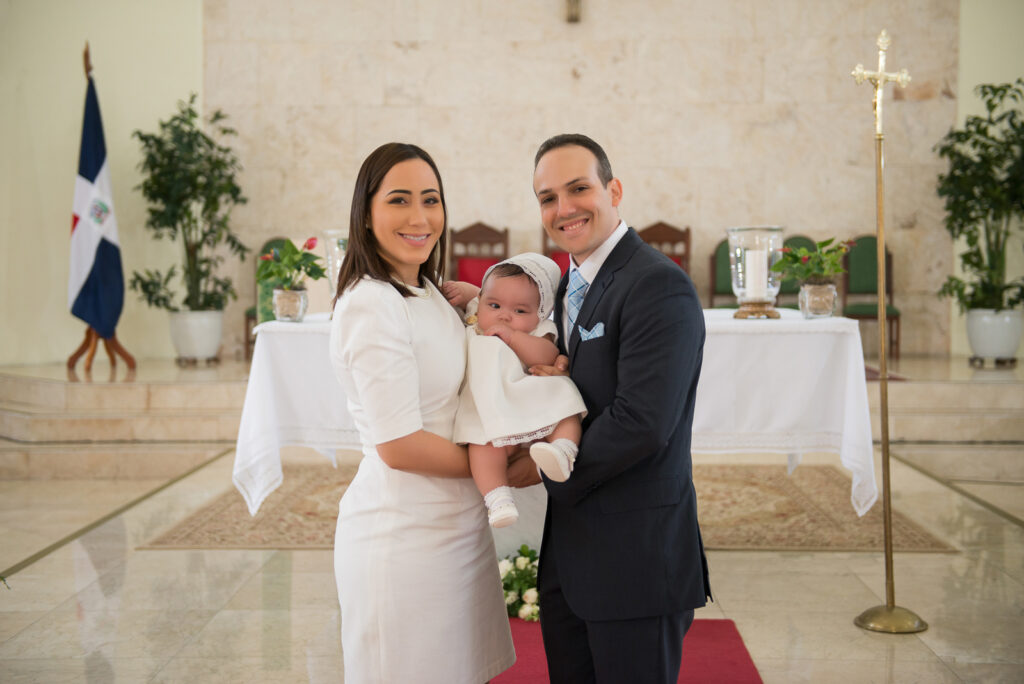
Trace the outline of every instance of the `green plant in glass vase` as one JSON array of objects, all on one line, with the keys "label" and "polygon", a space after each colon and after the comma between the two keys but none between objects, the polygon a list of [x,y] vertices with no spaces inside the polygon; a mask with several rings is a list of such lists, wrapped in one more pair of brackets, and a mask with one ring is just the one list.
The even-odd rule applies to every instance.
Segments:
[{"label": "green plant in glass vase", "polygon": [[315,280],[325,277],[325,268],[321,265],[322,259],[311,251],[317,246],[317,238],[309,237],[300,250],[289,238],[281,248],[274,248],[271,253],[260,256],[261,262],[257,270],[257,279],[261,281],[273,280],[279,289],[290,290],[305,290],[305,277]]},{"label": "green plant in glass vase", "polygon": [[804,247],[793,248],[785,247],[781,248],[782,257],[773,265],[771,270],[780,273],[782,280],[794,279],[803,284],[819,285],[835,283],[835,277],[845,271],[842,265],[843,257],[855,243],[854,241],[836,242],[834,237],[817,243],[815,251]]}]

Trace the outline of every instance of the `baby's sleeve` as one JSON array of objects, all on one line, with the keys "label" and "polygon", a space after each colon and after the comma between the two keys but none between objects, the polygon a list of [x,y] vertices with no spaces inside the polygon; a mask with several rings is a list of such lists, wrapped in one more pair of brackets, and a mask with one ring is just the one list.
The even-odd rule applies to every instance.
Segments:
[{"label": "baby's sleeve", "polygon": [[538,337],[543,337],[547,335],[552,335],[557,340],[557,328],[555,323],[550,317],[540,322],[531,334]]},{"label": "baby's sleeve", "polygon": [[413,351],[412,324],[403,297],[389,284],[364,280],[345,293],[337,302],[332,323],[331,348],[332,362],[350,375],[355,396],[350,398],[364,410],[373,444],[380,444],[405,436],[423,428],[420,404],[418,364]]}]

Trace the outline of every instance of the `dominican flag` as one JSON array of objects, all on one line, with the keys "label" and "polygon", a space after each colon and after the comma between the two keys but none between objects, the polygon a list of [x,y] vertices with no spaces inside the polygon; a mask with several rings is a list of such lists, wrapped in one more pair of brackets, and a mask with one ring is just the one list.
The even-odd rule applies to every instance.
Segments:
[{"label": "dominican flag", "polygon": [[112,188],[98,101],[93,79],[89,77],[86,98],[78,172],[75,184],[71,239],[68,300],[71,313],[86,322],[104,339],[112,337],[122,310],[124,294],[124,283],[117,228],[112,199]]}]

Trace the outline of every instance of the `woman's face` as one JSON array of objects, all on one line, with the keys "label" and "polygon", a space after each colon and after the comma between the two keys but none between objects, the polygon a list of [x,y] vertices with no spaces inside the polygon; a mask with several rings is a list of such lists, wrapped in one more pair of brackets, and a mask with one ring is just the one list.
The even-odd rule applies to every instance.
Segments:
[{"label": "woman's face", "polygon": [[540,297],[537,287],[527,275],[503,276],[492,276],[486,280],[479,296],[479,306],[477,314],[477,324],[480,330],[486,331],[496,324],[503,323],[515,330],[528,333],[533,331],[540,322],[538,312]]},{"label": "woman's face", "polygon": [[372,231],[377,242],[379,253],[404,283],[419,286],[418,274],[420,265],[427,261],[444,228],[445,218],[437,179],[432,169],[424,160],[416,158],[398,163],[387,172],[376,194],[371,198],[370,209]]}]

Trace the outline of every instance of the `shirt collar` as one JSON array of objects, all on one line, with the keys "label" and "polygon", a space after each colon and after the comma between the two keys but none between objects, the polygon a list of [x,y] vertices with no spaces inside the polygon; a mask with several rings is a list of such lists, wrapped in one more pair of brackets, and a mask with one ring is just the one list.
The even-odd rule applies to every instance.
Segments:
[{"label": "shirt collar", "polygon": [[618,225],[605,241],[592,252],[582,265],[577,266],[574,258],[570,258],[570,270],[579,270],[582,277],[589,283],[593,283],[601,267],[614,248],[626,233],[628,229],[625,221],[621,220]]}]

